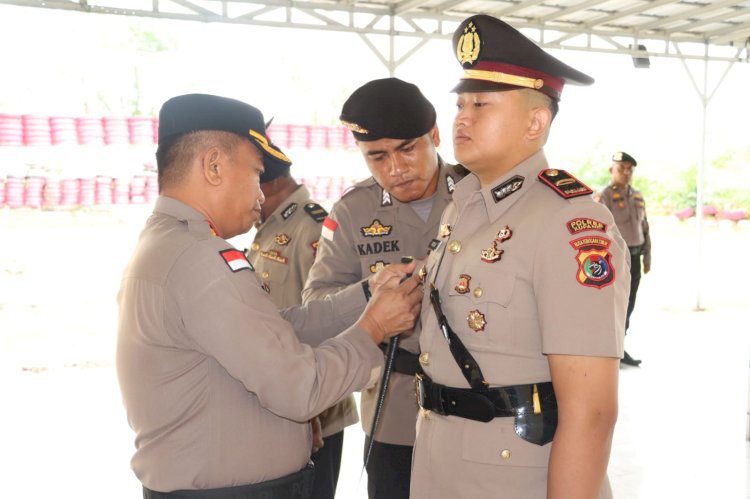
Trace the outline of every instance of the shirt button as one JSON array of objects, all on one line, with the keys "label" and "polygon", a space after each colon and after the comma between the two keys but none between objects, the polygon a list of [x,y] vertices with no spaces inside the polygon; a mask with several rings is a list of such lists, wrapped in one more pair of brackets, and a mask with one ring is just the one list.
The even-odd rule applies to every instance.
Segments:
[{"label": "shirt button", "polygon": [[453,240],[449,243],[448,247],[448,251],[455,254],[461,251],[461,242],[457,240]]},{"label": "shirt button", "polygon": [[420,353],[419,360],[420,364],[425,365],[425,366],[429,365],[429,353],[425,352],[421,354]]},{"label": "shirt button", "polygon": [[256,251],[260,249],[260,244],[256,242],[253,242],[251,246],[251,250]]},{"label": "shirt button", "polygon": [[482,288],[478,287],[474,289],[473,294],[476,298],[478,298],[482,296],[483,292]]},{"label": "shirt button", "polygon": [[269,272],[267,271],[263,271],[261,274],[262,279],[267,280],[269,276]]},{"label": "shirt button", "polygon": [[507,449],[505,449],[501,451],[501,458],[504,460],[509,460],[511,456],[511,452]]}]

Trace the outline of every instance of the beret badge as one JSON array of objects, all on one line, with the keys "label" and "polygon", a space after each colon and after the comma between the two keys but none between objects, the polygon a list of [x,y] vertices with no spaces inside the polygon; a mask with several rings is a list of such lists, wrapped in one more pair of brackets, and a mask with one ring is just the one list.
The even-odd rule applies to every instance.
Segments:
[{"label": "beret badge", "polygon": [[369,132],[368,130],[355,123],[349,122],[344,120],[340,120],[341,124],[350,130],[357,133],[362,134],[368,134]]},{"label": "beret badge", "polygon": [[479,34],[476,27],[472,21],[464,28],[463,33],[459,39],[456,48],[456,55],[459,63],[472,65],[478,59],[481,46],[481,42]]}]

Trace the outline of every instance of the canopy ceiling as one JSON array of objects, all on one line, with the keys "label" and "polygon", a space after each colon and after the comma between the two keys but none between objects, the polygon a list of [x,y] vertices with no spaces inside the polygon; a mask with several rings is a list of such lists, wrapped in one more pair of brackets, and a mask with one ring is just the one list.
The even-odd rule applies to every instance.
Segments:
[{"label": "canopy ceiling", "polygon": [[[624,53],[633,55],[734,62],[750,62],[750,0],[402,0],[148,0],[0,0],[0,4],[122,15],[279,27],[287,27],[357,33],[363,36],[384,35],[392,38],[407,37],[418,40],[416,49],[432,38],[448,38],[461,20],[475,13],[486,13],[500,18],[520,29],[543,47],[600,52]],[[640,44],[647,50],[637,52]]]}]

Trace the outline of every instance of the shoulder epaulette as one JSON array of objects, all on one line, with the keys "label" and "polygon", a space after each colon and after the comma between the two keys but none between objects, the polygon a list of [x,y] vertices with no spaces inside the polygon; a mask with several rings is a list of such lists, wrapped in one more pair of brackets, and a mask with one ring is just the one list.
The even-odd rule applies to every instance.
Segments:
[{"label": "shoulder epaulette", "polygon": [[547,169],[541,171],[538,175],[538,179],[545,185],[549,187],[560,196],[567,199],[592,194],[593,190],[569,173],[563,170],[553,169]]},{"label": "shoulder epaulette", "polygon": [[304,207],[304,211],[308,213],[317,223],[322,223],[328,213],[322,206],[316,203],[307,203]]}]

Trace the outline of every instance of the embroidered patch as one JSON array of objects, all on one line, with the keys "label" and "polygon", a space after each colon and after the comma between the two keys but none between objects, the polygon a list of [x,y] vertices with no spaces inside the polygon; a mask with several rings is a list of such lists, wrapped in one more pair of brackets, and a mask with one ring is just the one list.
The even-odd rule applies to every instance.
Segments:
[{"label": "embroidered patch", "polygon": [[607,224],[591,218],[576,218],[566,222],[566,227],[571,234],[575,234],[584,231],[594,231],[607,232]]},{"label": "embroidered patch", "polygon": [[470,284],[471,276],[467,274],[461,274],[459,277],[458,282],[454,288],[457,293],[462,294],[467,294],[470,290]]},{"label": "embroidered patch", "polygon": [[380,237],[385,236],[390,234],[392,230],[392,226],[385,226],[377,219],[375,219],[370,226],[360,228],[360,229],[364,237]]},{"label": "embroidered patch", "polygon": [[321,236],[326,239],[332,241],[335,232],[338,226],[337,222],[330,218],[331,217],[326,217],[323,222],[323,228],[322,226]]},{"label": "embroidered patch", "polygon": [[313,220],[319,223],[323,222],[328,213],[323,207],[316,203],[307,203],[304,208],[305,212],[313,218]]},{"label": "embroidered patch", "polygon": [[385,262],[379,260],[374,263],[374,264],[370,265],[370,270],[373,274],[384,268],[389,264]]},{"label": "embroidered patch", "polygon": [[448,192],[451,194],[454,192],[455,188],[455,182],[453,178],[449,175],[446,175],[446,184]]},{"label": "embroidered patch", "polygon": [[392,200],[390,193],[389,193],[384,190],[382,191],[381,206],[385,207],[386,206],[392,206],[393,203]]},{"label": "embroidered patch", "polygon": [[260,254],[261,257],[280,263],[285,264],[289,263],[288,262],[288,258],[282,256],[278,250],[269,250],[267,251],[261,251]]},{"label": "embroidered patch", "polygon": [[483,331],[486,325],[485,315],[478,310],[473,310],[469,312],[467,319],[469,328],[476,332]]},{"label": "embroidered patch", "polygon": [[279,245],[284,246],[288,245],[291,240],[291,239],[288,235],[281,233],[280,234],[276,234],[274,238],[274,242]]},{"label": "embroidered patch", "polygon": [[593,287],[600,289],[609,285],[615,281],[615,270],[611,262],[611,253],[607,250],[612,242],[608,239],[597,236],[583,237],[570,242],[571,246],[579,251],[575,257],[578,264],[578,269],[576,275],[577,281],[584,286]]},{"label": "embroidered patch", "polygon": [[507,181],[492,189],[492,194],[494,199],[496,203],[516,192],[521,188],[524,182],[525,178],[521,176],[517,175]]},{"label": "embroidered patch", "polygon": [[566,199],[590,194],[594,193],[591,189],[569,173],[563,170],[549,169],[540,171],[538,178],[541,182],[554,190],[557,194]]},{"label": "embroidered patch", "polygon": [[284,220],[288,219],[297,209],[297,205],[296,203],[292,203],[286,207],[282,212],[281,215]]},{"label": "embroidered patch", "polygon": [[232,271],[235,272],[246,269],[254,271],[252,264],[248,261],[243,252],[236,249],[227,249],[219,252],[219,254]]}]

